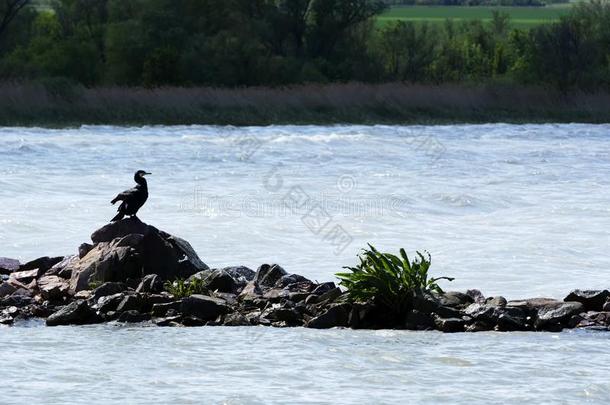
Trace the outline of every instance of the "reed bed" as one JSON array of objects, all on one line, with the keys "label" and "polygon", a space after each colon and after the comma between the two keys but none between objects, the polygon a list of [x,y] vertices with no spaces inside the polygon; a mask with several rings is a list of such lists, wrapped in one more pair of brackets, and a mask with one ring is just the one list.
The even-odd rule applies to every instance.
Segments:
[{"label": "reed bed", "polygon": [[371,124],[519,122],[582,122],[595,123],[610,122],[610,93],[604,92],[585,93],[578,91],[566,94],[543,88],[496,84],[490,85],[414,85],[402,83],[369,84],[355,83],[319,85],[315,84],[276,88],[258,87],[241,88],[177,87],[146,88],[108,87],[87,88],[62,82],[40,83],[6,83],[0,83],[0,126],[35,126],[58,127],[88,124],[123,125],[191,124],[244,125],[295,124],[336,124],[340,123]]}]

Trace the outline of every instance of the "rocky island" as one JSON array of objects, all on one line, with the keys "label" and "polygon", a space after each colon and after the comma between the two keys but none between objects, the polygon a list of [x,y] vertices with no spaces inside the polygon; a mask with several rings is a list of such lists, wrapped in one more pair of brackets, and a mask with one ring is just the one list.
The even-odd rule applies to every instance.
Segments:
[{"label": "rocky island", "polygon": [[534,298],[508,301],[501,296],[485,298],[479,290],[460,292],[425,292],[413,295],[408,304],[408,309],[400,314],[390,311],[378,302],[353,300],[349,293],[332,282],[317,283],[297,274],[290,274],[278,264],[263,264],[255,271],[243,266],[212,269],[203,262],[188,242],[135,219],[126,219],[106,225],[91,235],[92,243],[83,243],[78,249],[78,254],[61,257],[42,257],[24,264],[14,259],[0,258],[0,324],[9,325],[32,318],[44,318],[48,326],[93,324],[106,322],[141,323],[162,326],[255,326],[328,328],[438,330],[444,332],[509,331],[559,331],[565,328],[585,328],[610,331],[610,292],[606,290],[574,290],[561,301],[549,298]]}]

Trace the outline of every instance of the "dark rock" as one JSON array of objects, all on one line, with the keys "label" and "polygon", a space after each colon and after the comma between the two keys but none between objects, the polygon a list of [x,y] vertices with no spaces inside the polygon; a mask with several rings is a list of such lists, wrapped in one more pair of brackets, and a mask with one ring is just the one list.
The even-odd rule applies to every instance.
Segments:
[{"label": "dark rock", "polygon": [[181,318],[180,316],[169,316],[171,317],[159,318],[161,319],[156,319],[155,322],[156,325],[161,327],[180,326],[180,322]]},{"label": "dark rock", "polygon": [[246,284],[254,279],[256,273],[251,269],[245,266],[233,266],[229,267],[225,267],[220,270],[227,272],[236,282],[241,288]]},{"label": "dark rock", "polygon": [[462,318],[447,318],[435,317],[435,324],[437,329],[443,332],[447,333],[464,332],[465,322]]},{"label": "dark rock", "polygon": [[450,307],[464,307],[474,302],[474,299],[470,296],[466,294],[460,292],[454,291],[451,291],[440,294],[436,294],[436,298],[441,306]]},{"label": "dark rock", "polygon": [[96,302],[100,298],[105,296],[114,295],[123,292],[127,290],[127,285],[121,282],[107,282],[93,290],[92,295],[93,298]]},{"label": "dark rock", "polygon": [[26,295],[14,295],[14,292],[13,295],[1,298],[0,299],[0,307],[15,306],[21,308],[30,305],[33,301],[31,297]]},{"label": "dark rock", "polygon": [[18,270],[21,264],[20,264],[19,260],[4,257],[0,257],[0,274],[9,274],[14,271]]},{"label": "dark rock", "polygon": [[123,301],[124,294],[120,292],[112,295],[106,295],[99,298],[96,305],[97,309],[101,313],[115,312],[119,304]]},{"label": "dark rock", "polygon": [[310,293],[317,295],[321,295],[327,292],[336,288],[336,286],[334,282],[326,282],[321,284],[320,284]]},{"label": "dark rock", "polygon": [[100,321],[94,310],[90,308],[84,300],[77,300],[63,307],[59,310],[48,317],[46,321],[47,326],[52,326],[76,324],[78,325],[96,323]]},{"label": "dark rock", "polygon": [[289,300],[296,303],[296,302],[300,302],[305,300],[310,294],[306,292],[290,292],[288,295],[288,300]]},{"label": "dark rock", "polygon": [[90,282],[123,281],[130,279],[137,279],[148,274],[158,274],[162,279],[171,280],[178,278],[187,278],[197,272],[208,268],[198,257],[188,242],[147,225],[136,219],[125,219],[107,225],[95,232],[92,236],[95,246],[83,257],[70,267],[72,272],[71,287],[72,291],[79,291],[86,288]]},{"label": "dark rock", "polygon": [[524,316],[520,317],[512,316],[506,312],[502,312],[498,317],[496,321],[496,325],[495,329],[499,331],[524,331],[529,329],[528,327],[527,320]]},{"label": "dark rock", "polygon": [[136,310],[129,310],[120,314],[116,322],[127,323],[138,323],[147,321],[151,320],[151,315],[147,313],[141,313]]},{"label": "dark rock", "polygon": [[481,291],[476,289],[472,289],[467,291],[466,290],[466,294],[470,296],[472,298],[474,303],[483,303],[485,302],[485,298]]},{"label": "dark rock", "polygon": [[490,297],[485,300],[485,304],[489,306],[504,308],[507,304],[507,300],[504,297],[500,296],[495,296],[497,297]]},{"label": "dark rock", "polygon": [[225,301],[228,305],[232,306],[237,304],[237,297],[236,295],[232,293],[214,292],[213,295],[214,297],[219,298]]},{"label": "dark rock", "polygon": [[563,302],[555,301],[557,302],[550,303],[538,308],[535,323],[535,327],[538,329],[556,331],[558,330],[559,326],[567,322],[571,317],[584,311],[584,305],[579,302]]},{"label": "dark rock", "polygon": [[304,277],[300,275],[296,274],[291,274],[289,275],[285,275],[280,278],[275,284],[274,288],[279,288],[281,289],[287,287],[292,284],[301,283],[311,283],[311,281]]},{"label": "dark rock", "polygon": [[24,271],[38,269],[41,275],[43,274],[52,267],[56,264],[62,261],[64,257],[41,257],[26,263],[20,266],[19,270]]},{"label": "dark rock", "polygon": [[223,325],[228,326],[250,326],[251,324],[250,322],[245,315],[242,314],[237,312],[235,312],[226,315],[223,320]]},{"label": "dark rock", "polygon": [[159,276],[155,274],[150,274],[143,277],[140,283],[136,289],[136,292],[141,293],[157,293],[163,291],[163,283]]},{"label": "dark rock", "polygon": [[15,319],[11,316],[7,314],[0,314],[0,324],[5,325],[9,325],[13,324],[14,320]]},{"label": "dark rock", "polygon": [[276,264],[268,265],[270,264],[263,264],[258,268],[254,279],[260,286],[267,287],[272,287],[284,276],[288,273],[280,266]]},{"label": "dark rock", "polygon": [[116,312],[120,313],[133,310],[137,311],[141,311],[144,305],[143,298],[138,295],[135,294],[131,295],[125,295],[121,301],[116,308]]},{"label": "dark rock", "polygon": [[238,301],[252,301],[256,299],[261,297],[263,293],[256,281],[249,281],[238,296]]},{"label": "dark rock", "polygon": [[153,316],[159,317],[163,317],[167,315],[170,310],[179,311],[183,302],[179,299],[178,301],[168,302],[170,303],[153,304],[152,308],[152,312]]},{"label": "dark rock", "polygon": [[46,300],[59,300],[68,295],[69,287],[69,282],[66,280],[57,276],[42,276],[37,282],[38,287],[42,296]]},{"label": "dark rock", "polygon": [[425,293],[423,294],[419,294],[413,297],[412,308],[413,309],[423,313],[430,314],[434,313],[441,317],[446,318],[460,317],[461,316],[459,311],[453,308],[442,305],[440,300],[434,295]]},{"label": "dark rock", "polygon": [[37,269],[22,270],[10,273],[9,281],[14,280],[24,284],[28,284],[36,279],[41,276],[45,272],[40,269],[36,268]]},{"label": "dark rock", "polygon": [[11,284],[7,282],[3,282],[1,283],[0,284],[0,298],[2,298],[10,295],[16,291],[16,288]]},{"label": "dark rock", "polygon": [[477,321],[470,324],[466,325],[465,330],[467,332],[475,332],[488,331],[494,329],[494,327],[488,323],[484,322]]},{"label": "dark rock", "polygon": [[416,310],[411,310],[407,315],[405,322],[405,328],[411,330],[429,330],[435,328],[435,319],[429,314],[421,312]]},{"label": "dark rock", "polygon": [[603,305],[602,310],[605,311],[610,311],[610,300],[609,300]]},{"label": "dark rock", "polygon": [[572,291],[565,299],[564,297],[564,302],[581,302],[584,306],[585,310],[590,311],[601,311],[604,305],[610,296],[610,291],[606,290],[580,290],[579,289]]},{"label": "dark rock", "polygon": [[70,279],[72,271],[70,266],[74,265],[80,258],[76,255],[72,255],[66,256],[63,260],[57,263],[44,273],[47,275],[54,275],[66,279]]},{"label": "dark rock", "polygon": [[289,293],[287,290],[275,288],[272,288],[263,294],[263,298],[270,301],[271,302],[278,302],[284,299],[288,299]]},{"label": "dark rock", "polygon": [[87,255],[93,248],[93,245],[92,245],[88,243],[82,243],[78,248],[78,257],[81,259]]},{"label": "dark rock", "polygon": [[319,296],[317,300],[317,304],[320,305],[325,305],[331,303],[336,300],[336,299],[342,295],[342,290],[338,287],[335,288],[331,290],[330,290]]},{"label": "dark rock", "polygon": [[293,308],[280,307],[278,308],[273,308],[267,312],[263,312],[262,316],[273,321],[285,322],[287,326],[292,326],[301,325],[303,322],[301,314]]},{"label": "dark rock", "polygon": [[180,309],[183,314],[187,316],[194,316],[203,320],[211,320],[215,319],[220,315],[227,313],[229,309],[224,300],[202,295],[193,295],[183,299]]},{"label": "dark rock", "polygon": [[306,325],[308,328],[324,329],[336,327],[346,327],[348,324],[348,316],[351,309],[348,304],[333,305],[320,315],[310,320]]},{"label": "dark rock", "polygon": [[225,270],[213,269],[215,270],[205,270],[192,275],[189,279],[189,281],[195,278],[202,280],[206,288],[211,291],[215,291],[232,293],[237,291],[238,285],[234,278]]},{"label": "dark rock", "polygon": [[195,316],[189,315],[187,316],[183,316],[181,320],[182,325],[189,327],[197,327],[206,325],[205,321]]},{"label": "dark rock", "polygon": [[304,302],[307,305],[311,305],[316,304],[319,300],[320,296],[315,294],[311,294],[307,296]]}]

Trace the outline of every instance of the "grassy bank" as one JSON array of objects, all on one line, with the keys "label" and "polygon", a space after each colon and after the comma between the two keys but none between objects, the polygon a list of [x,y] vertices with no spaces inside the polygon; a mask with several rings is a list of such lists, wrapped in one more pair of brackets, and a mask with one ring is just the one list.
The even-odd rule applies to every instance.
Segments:
[{"label": "grassy bank", "polygon": [[610,93],[586,93],[576,92],[567,95],[537,87],[443,85],[439,86],[392,83],[377,85],[353,84],[307,85],[284,88],[247,88],[231,89],[209,88],[179,88],[171,87],[154,89],[109,87],[91,88],[56,86],[37,84],[6,84],[0,84],[0,126],[34,126],[57,127],[91,124],[139,125],[172,124],[263,125],[275,124],[397,123],[534,122],[610,122]]},{"label": "grassy bank", "polygon": [[559,21],[560,17],[568,14],[572,4],[557,4],[544,7],[521,7],[499,6],[395,6],[390,8],[377,18],[377,23],[382,26],[393,21],[404,21],[436,23],[443,23],[449,19],[455,21],[480,20],[484,22],[492,21],[492,11],[496,10],[510,15],[510,25],[515,28],[531,28],[541,24]]}]

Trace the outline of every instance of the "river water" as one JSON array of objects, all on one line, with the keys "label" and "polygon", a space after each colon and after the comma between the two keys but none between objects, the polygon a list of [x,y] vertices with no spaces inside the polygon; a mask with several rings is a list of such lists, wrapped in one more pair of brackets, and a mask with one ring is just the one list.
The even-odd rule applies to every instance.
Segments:
[{"label": "river water", "polygon": [[[154,173],[149,178],[150,199],[138,215],[144,221],[188,240],[210,267],[243,264],[253,268],[265,262],[279,263],[288,271],[326,282],[343,266],[355,264],[357,251],[369,242],[384,250],[428,250],[433,257],[432,274],[456,277],[445,289],[479,288],[486,295],[501,294],[508,298],[543,296],[562,298],[573,288],[610,288],[610,177],[610,125],[493,125],[445,126],[281,126],[240,128],[203,126],[126,128],[101,126],[70,129],[0,128],[0,255],[27,260],[40,256],[69,254],[115,214],[109,199],[132,184],[133,171],[141,168]],[[609,335],[590,332],[441,335],[400,331],[366,331],[245,328],[171,329],[109,326],[42,328],[35,322],[20,327],[0,328],[2,351],[0,403],[307,403],[488,402],[608,402],[610,397]]]}]

